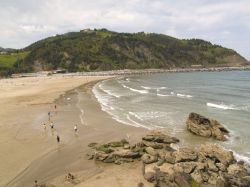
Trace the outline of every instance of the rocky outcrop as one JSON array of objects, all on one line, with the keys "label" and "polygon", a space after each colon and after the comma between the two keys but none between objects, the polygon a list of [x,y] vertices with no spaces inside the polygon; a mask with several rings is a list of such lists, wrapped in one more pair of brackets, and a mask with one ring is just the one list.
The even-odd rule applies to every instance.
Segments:
[{"label": "rocky outcrop", "polygon": [[173,156],[175,157],[175,162],[191,161],[193,161],[197,159],[197,155],[196,151],[195,151],[190,148],[181,148],[177,151],[173,152]]},{"label": "rocky outcrop", "polygon": [[224,127],[217,121],[212,119],[207,118],[199,114],[195,113],[190,113],[190,114],[186,122],[187,126],[187,129],[191,132],[197,135],[205,137],[210,137],[214,138],[218,140],[225,141],[226,139],[225,135],[229,135],[229,131]]},{"label": "rocky outcrop", "polygon": [[[231,187],[229,186],[238,187],[248,187],[250,183],[250,174],[243,162],[237,162],[232,152],[224,149],[222,147],[215,144],[211,144],[201,145],[198,149],[184,147],[177,150],[171,148],[170,143],[177,143],[178,139],[171,137],[159,132],[151,132],[151,133],[143,137],[141,142],[131,145],[126,141],[123,140],[124,143],[115,142],[115,147],[113,143],[109,143],[101,145],[97,144],[91,144],[91,147],[95,150],[92,156],[93,159],[107,163],[121,164],[125,162],[132,162],[135,160],[141,161],[142,165],[142,174],[145,180],[153,184],[157,187],[180,187],[203,186]],[[129,145],[124,149],[124,144]],[[110,148],[112,151],[108,153],[107,152]],[[89,154],[87,158],[91,158]]]},{"label": "rocky outcrop", "polygon": [[206,145],[201,145],[199,149],[199,160],[202,161],[207,160],[207,158],[209,158],[216,162],[217,164],[220,163],[226,166],[235,162],[236,162],[235,157],[234,159],[233,152],[231,151],[225,151],[221,146],[214,144],[204,144]]}]

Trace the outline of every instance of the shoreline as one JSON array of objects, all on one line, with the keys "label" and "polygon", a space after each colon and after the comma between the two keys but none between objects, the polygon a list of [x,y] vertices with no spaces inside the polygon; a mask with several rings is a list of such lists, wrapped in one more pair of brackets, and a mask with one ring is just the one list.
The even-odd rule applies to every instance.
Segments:
[{"label": "shoreline", "polygon": [[[233,71],[249,71],[250,69],[250,65],[246,65],[248,66],[234,67],[222,67],[194,68],[182,68],[162,69],[134,69],[114,70],[105,71],[87,72],[77,72],[71,73],[53,74],[53,76],[66,76],[64,77],[71,76],[106,76],[127,75],[137,75],[144,74],[165,73],[174,73],[195,72],[212,72]],[[46,76],[50,73],[52,72],[48,71],[42,71],[44,72],[30,73],[12,74],[11,76],[12,78],[23,77],[41,77]]]}]

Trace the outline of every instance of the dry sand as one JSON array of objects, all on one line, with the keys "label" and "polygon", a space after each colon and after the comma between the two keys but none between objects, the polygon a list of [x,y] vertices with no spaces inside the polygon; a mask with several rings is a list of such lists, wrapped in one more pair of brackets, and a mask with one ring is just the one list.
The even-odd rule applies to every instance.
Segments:
[{"label": "dry sand", "polygon": [[[129,164],[121,166],[112,166],[102,165],[86,159],[85,155],[90,149],[86,146],[91,142],[104,142],[129,137],[130,141],[137,141],[146,130],[132,127],[121,124],[112,119],[108,114],[102,111],[91,91],[93,83],[85,86],[78,86],[94,81],[111,78],[107,76],[103,77],[99,76],[91,77],[75,76],[71,77],[65,76],[53,76],[49,77],[40,77],[9,79],[0,79],[0,135],[0,186],[33,186],[35,179],[40,183],[48,182],[60,186],[74,186],[64,181],[64,176],[69,172],[77,174],[79,182],[79,186],[136,186],[139,182],[143,181],[139,164]],[[48,111],[51,111],[52,119],[56,129],[52,132],[48,125],[46,131],[41,124],[45,122],[48,123]],[[78,124],[79,133],[75,135],[73,129],[74,124]],[[56,138],[57,133],[61,138],[61,142],[57,145]],[[54,104],[57,104],[57,110],[54,109]]]}]

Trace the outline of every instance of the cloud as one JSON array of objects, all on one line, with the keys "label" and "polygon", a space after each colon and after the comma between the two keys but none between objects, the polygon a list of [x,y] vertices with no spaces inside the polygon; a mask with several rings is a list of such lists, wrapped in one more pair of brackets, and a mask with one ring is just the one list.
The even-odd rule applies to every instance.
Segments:
[{"label": "cloud", "polygon": [[84,28],[105,28],[121,32],[136,32],[140,31],[161,33],[170,35],[181,38],[201,38],[228,47],[235,49],[250,60],[250,52],[246,49],[249,48],[250,18],[250,1],[246,0],[189,0],[185,1],[181,0],[129,0],[125,1],[111,0],[94,0],[90,1],[84,0],[45,0],[41,1],[37,0],[27,0],[23,1],[17,0],[10,0],[6,1],[0,1],[0,46],[7,47],[21,48],[26,46],[37,40],[53,35],[71,31],[77,31]]}]

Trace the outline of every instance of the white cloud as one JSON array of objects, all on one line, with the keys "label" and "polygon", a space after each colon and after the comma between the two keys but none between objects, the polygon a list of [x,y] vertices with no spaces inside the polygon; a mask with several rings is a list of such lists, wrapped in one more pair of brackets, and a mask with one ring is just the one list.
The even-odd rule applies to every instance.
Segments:
[{"label": "white cloud", "polygon": [[250,54],[247,50],[248,45],[245,43],[250,43],[249,39],[250,27],[250,13],[249,9],[250,5],[250,0],[188,0],[184,1],[180,0],[153,0],[129,0],[125,1],[113,0],[70,0],[72,1],[64,0],[22,0],[10,0],[6,1],[0,1],[0,46],[7,47],[23,47],[39,39],[59,33],[71,31],[76,31],[87,27],[96,28],[106,28],[112,30],[123,32],[136,32],[141,31],[162,33],[182,38],[201,38],[236,49],[242,54],[250,59]]}]

